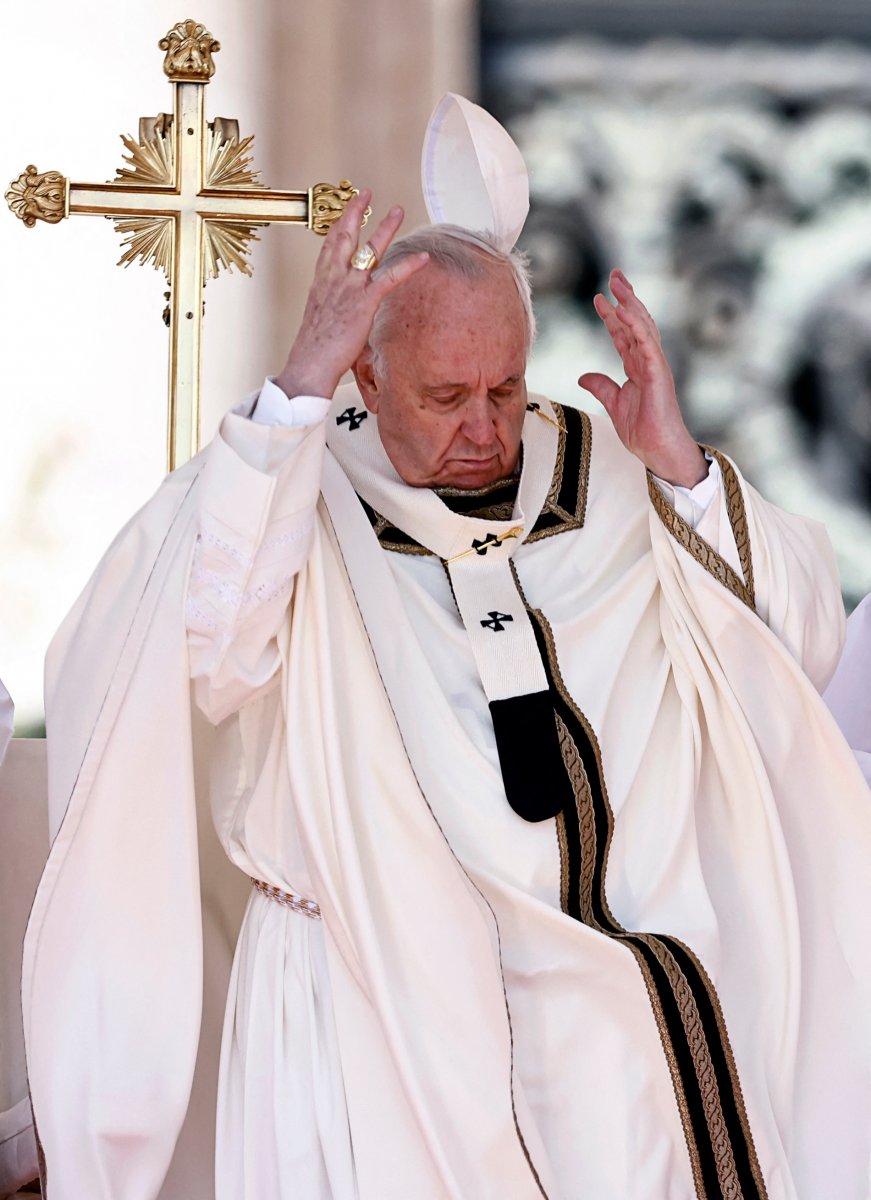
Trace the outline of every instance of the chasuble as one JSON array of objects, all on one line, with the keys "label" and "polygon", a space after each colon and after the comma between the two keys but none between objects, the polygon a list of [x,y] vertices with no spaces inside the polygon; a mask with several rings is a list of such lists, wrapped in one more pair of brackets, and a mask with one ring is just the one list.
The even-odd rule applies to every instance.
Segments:
[{"label": "chasuble", "polygon": [[[226,418],[216,439],[122,532],[52,649],[49,719],[56,840],[27,935],[24,981],[28,1065],[51,1198],[212,1196],[194,1134],[217,1111],[216,1196],[378,1200],[759,1197],[782,1200],[867,1197],[871,1152],[871,950],[864,928],[871,819],[863,776],[819,695],[839,655],[844,618],[831,553],[820,527],[773,509],[714,451],[714,497],[695,525],[619,443],[608,422],[534,398],[525,423],[520,477],[470,494],[409,488],[396,476],[357,392],[343,388],[323,419],[274,427],[250,421],[251,404]],[[227,1007],[219,1040],[214,992]],[[229,982],[229,953],[242,920]]]}]

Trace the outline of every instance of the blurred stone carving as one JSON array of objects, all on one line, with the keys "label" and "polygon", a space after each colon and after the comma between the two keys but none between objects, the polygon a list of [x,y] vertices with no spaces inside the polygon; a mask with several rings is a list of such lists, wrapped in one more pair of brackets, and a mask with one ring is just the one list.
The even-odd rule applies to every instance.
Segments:
[{"label": "blurred stone carving", "polygon": [[690,424],[699,438],[735,455],[752,480],[777,503],[825,519],[836,545],[848,603],[871,590],[871,52],[849,45],[794,48],[760,44],[710,45],[661,41],[634,48],[621,43],[567,41],[508,45],[489,59],[489,103],[507,123],[531,165],[532,207],[523,242],[531,257],[542,332],[531,367],[531,384],[562,400],[594,406],[573,384],[580,370],[614,369],[614,358],[589,304],[614,264],[625,268],[660,322]]}]

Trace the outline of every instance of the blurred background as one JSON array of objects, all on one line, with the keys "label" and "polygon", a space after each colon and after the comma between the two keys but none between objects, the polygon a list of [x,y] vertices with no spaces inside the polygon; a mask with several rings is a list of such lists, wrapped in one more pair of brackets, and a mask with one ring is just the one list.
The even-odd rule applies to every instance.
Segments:
[{"label": "blurred background", "polygon": [[[533,202],[523,241],[532,259],[541,333],[530,369],[530,386],[562,402],[588,404],[574,382],[581,370],[617,369],[590,302],[614,264],[623,267],[660,323],[692,432],[735,457],[750,480],[775,502],[825,521],[836,546],[848,607],[871,589],[871,13],[853,0],[522,0],[321,0],[317,7],[278,0],[203,0],[189,13],[164,0],[83,0],[73,8],[46,0],[37,31],[22,5],[5,18],[10,55],[2,84],[7,129],[0,154],[0,178],[11,181],[31,162],[84,182],[110,179],[121,162],[120,136],[171,104],[157,40],[186,15],[202,20],[223,45],[207,95],[207,115],[238,118],[243,135],[255,134],[254,162],[272,187],[299,188],[346,177],[375,189],[377,207],[403,202],[410,227],[425,220],[419,192],[419,150],[428,113],[445,89],[481,100],[509,127],[531,166]],[[157,486],[164,472],[166,347],[162,277],[151,268],[116,269],[121,240],[106,219],[81,217],[31,230],[0,212],[0,242],[5,270],[0,428],[0,674],[18,704],[18,733],[41,731],[41,655],[114,533]],[[223,412],[280,366],[299,318],[319,242],[304,229],[272,227],[255,247],[252,278],[224,275],[206,288],[204,437],[210,436]]]}]

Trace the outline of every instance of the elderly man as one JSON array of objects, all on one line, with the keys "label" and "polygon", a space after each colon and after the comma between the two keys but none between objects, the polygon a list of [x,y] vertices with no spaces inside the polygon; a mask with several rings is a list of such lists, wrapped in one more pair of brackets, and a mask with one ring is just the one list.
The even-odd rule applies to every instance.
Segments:
[{"label": "elderly man", "polygon": [[[817,693],[835,667],[844,623],[835,573],[822,531],[767,506],[721,454],[701,451],[685,428],[654,323],[620,271],[595,303],[628,375],[623,386],[601,374],[580,376],[609,414],[596,419],[528,395],[523,377],[534,327],[523,261],[464,229],[430,228],[393,242],[403,214],[394,208],[359,248],[364,192],[325,239],[302,325],[282,373],[224,423],[200,458],[175,475],[114,545],[53,655],[54,715],[89,678],[56,754],[55,789],[67,810],[34,911],[24,974],[30,1069],[52,1200],[210,1195],[201,1179],[174,1194],[164,1183],[187,1107],[199,1039],[200,921],[194,788],[208,759],[210,813],[225,853],[251,888],[230,978],[217,1087],[216,1195],[222,1200],[511,1200],[866,1197],[871,1156],[869,945],[864,931],[871,822],[863,780]],[[92,668],[95,643],[112,666]]]}]

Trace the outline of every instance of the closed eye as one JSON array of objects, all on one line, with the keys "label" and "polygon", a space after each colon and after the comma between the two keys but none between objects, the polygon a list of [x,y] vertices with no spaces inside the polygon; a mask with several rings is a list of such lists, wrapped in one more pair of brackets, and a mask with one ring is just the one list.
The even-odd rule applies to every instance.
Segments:
[{"label": "closed eye", "polygon": [[509,399],[516,394],[520,380],[518,379],[513,381],[509,381],[496,388],[490,390],[488,394],[493,399],[499,400],[502,399]]}]

